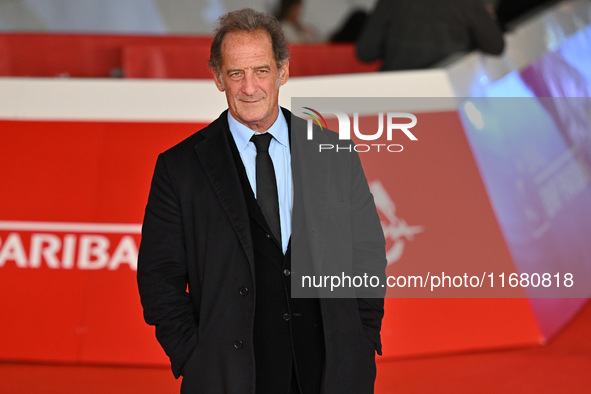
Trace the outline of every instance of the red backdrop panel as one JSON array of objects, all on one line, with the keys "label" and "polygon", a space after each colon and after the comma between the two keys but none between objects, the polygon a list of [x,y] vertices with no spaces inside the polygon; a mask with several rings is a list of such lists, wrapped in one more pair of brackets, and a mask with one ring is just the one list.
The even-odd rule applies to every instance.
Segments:
[{"label": "red backdrop panel", "polygon": [[[142,220],[153,168],[157,154],[204,126],[196,124],[165,124],[90,122],[4,122],[0,123],[0,182],[3,186],[0,202],[0,249],[0,314],[4,323],[0,340],[0,357],[4,359],[136,363],[163,363],[165,359],[155,340],[153,330],[143,322],[135,278],[134,263],[140,238],[138,231],[124,228],[130,224],[138,227]],[[76,228],[76,223],[90,224],[90,228]],[[111,229],[103,226],[112,224],[120,228]],[[62,224],[70,225],[65,229],[59,228]]]},{"label": "red backdrop panel", "polygon": [[[209,47],[212,38],[208,36],[120,35],[94,34],[2,33],[0,37],[0,75],[7,76],[50,77],[58,76],[77,77],[107,77],[111,75],[118,76],[123,68],[123,51],[126,46],[145,45],[182,45],[188,48],[199,46]],[[207,57],[202,62],[206,63]]]}]

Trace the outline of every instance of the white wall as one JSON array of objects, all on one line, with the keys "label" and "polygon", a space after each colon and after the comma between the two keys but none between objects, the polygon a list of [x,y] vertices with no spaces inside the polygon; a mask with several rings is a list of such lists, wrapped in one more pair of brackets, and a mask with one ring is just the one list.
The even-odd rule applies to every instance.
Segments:
[{"label": "white wall", "polygon": [[[59,31],[106,32],[167,33],[211,34],[217,18],[225,12],[246,7],[268,12],[273,12],[279,0],[0,0],[0,30],[9,31]],[[304,21],[316,27],[322,35],[326,35],[335,29],[343,20],[351,9],[357,7],[371,9],[376,0],[329,0],[313,1],[309,0],[304,2]]]}]

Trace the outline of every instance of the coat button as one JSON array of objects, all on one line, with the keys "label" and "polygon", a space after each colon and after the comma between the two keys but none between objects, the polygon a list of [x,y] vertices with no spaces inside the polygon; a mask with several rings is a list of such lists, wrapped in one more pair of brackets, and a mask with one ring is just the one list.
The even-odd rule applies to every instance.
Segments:
[{"label": "coat button", "polygon": [[237,349],[242,349],[243,347],[243,341],[239,340],[236,340],[233,342],[233,346]]},{"label": "coat button", "polygon": [[249,290],[247,287],[243,286],[239,289],[239,294],[242,296],[246,296],[248,294]]},{"label": "coat button", "polygon": [[284,269],[283,273],[286,277],[290,276],[291,273],[289,269]]},{"label": "coat button", "polygon": [[290,320],[290,315],[287,313],[286,312],[283,316],[283,320],[288,321]]},{"label": "coat button", "polygon": [[266,238],[270,239],[271,237],[271,235],[267,233],[265,233]]}]

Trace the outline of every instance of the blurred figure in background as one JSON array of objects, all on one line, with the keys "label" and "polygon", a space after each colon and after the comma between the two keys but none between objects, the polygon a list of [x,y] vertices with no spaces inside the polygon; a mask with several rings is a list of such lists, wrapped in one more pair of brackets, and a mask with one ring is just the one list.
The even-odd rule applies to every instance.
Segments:
[{"label": "blurred figure in background", "polygon": [[531,12],[537,8],[557,2],[557,0],[497,0],[495,9],[498,15],[499,23],[504,30],[509,30],[508,25]]},{"label": "blurred figure in background", "polygon": [[489,54],[500,55],[504,49],[504,37],[491,9],[481,0],[450,0],[446,1],[436,0],[379,0],[375,9],[368,19],[356,45],[357,54],[360,59],[367,62],[383,59],[382,71],[427,68],[455,53],[477,49]]},{"label": "blurred figure in background", "polygon": [[331,42],[349,42],[353,43],[359,38],[368,16],[364,10],[360,9],[354,9],[348,16],[345,20],[342,26],[335,31],[331,36],[329,40]]},{"label": "blurred figure in background", "polygon": [[293,43],[307,43],[318,42],[319,40],[318,34],[315,29],[302,23],[301,18],[303,7],[303,0],[281,0],[279,6],[276,16],[280,23],[285,36],[288,42]]}]

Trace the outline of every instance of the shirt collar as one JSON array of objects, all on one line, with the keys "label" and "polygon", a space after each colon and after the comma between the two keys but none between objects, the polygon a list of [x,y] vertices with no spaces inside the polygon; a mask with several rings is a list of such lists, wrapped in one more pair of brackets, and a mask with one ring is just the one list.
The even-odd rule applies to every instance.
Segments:
[{"label": "shirt collar", "polygon": [[[239,122],[231,115],[230,111],[228,111],[227,115],[229,127],[237,148],[240,153],[248,146],[250,139],[256,132]],[[285,147],[289,148],[289,143],[288,126],[282,110],[280,109],[276,120],[266,132],[270,133],[274,138],[278,142]]]}]

